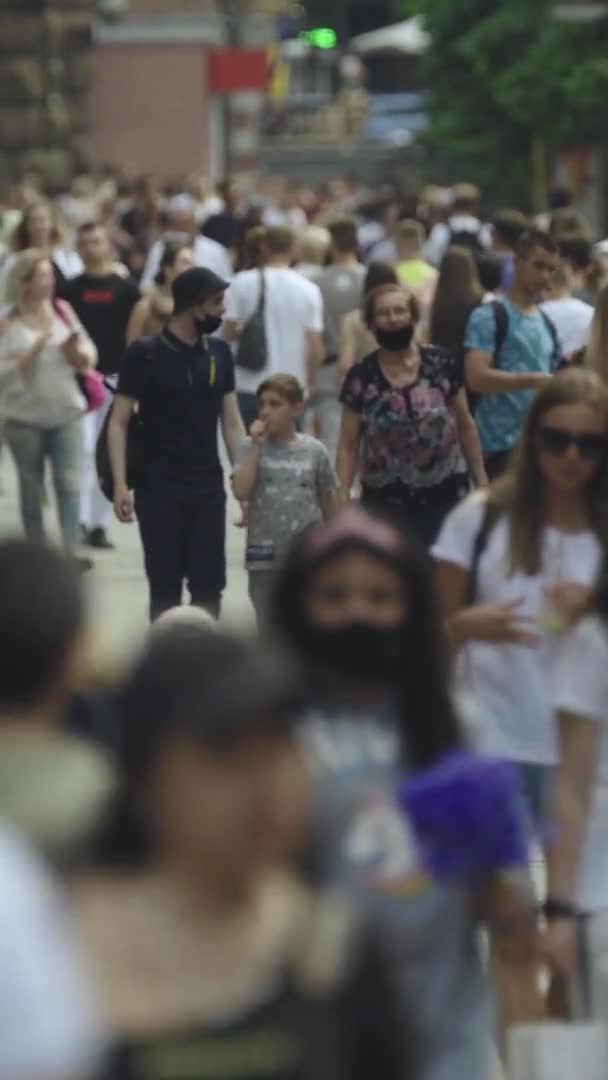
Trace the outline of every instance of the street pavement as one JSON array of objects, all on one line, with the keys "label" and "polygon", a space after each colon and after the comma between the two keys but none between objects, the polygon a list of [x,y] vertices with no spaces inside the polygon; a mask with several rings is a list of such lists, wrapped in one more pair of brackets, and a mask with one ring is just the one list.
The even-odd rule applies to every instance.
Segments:
[{"label": "street pavement", "polygon": [[[148,624],[147,605],[147,585],[143,567],[143,556],[136,524],[124,525],[113,519],[110,528],[111,538],[116,546],[114,551],[100,552],[82,548],[82,553],[94,558],[95,567],[85,578],[90,598],[92,628],[101,647],[122,660],[139,644]],[[243,567],[245,535],[244,530],[235,528],[234,522],[239,518],[239,507],[229,495],[227,513],[227,588],[224,594],[222,621],[228,625],[246,628],[253,626],[253,616],[247,593],[247,576]],[[2,489],[0,495],[0,535],[13,535],[21,532],[15,471],[9,453],[3,448],[0,466]],[[49,535],[57,535],[57,528],[52,485],[48,482],[49,504],[46,513]]]}]

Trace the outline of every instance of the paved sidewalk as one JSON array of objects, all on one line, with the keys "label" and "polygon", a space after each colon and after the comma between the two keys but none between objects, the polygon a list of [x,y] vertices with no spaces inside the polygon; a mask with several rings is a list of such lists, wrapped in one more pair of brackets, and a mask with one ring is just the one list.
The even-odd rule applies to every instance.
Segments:
[{"label": "paved sidewalk", "polygon": [[[143,567],[143,559],[137,525],[122,525],[114,519],[111,526],[111,536],[117,548],[112,552],[85,551],[95,560],[95,569],[85,577],[90,590],[93,625],[102,638],[119,656],[136,646],[147,626],[147,587]],[[245,532],[232,524],[239,518],[239,508],[229,496],[227,516],[227,538],[228,586],[224,596],[223,620],[231,625],[251,626],[253,618],[247,592],[247,577],[243,568]],[[0,534],[5,535],[21,531],[17,500],[16,479],[12,461],[7,451],[3,448],[0,469],[2,489],[0,496]],[[52,494],[47,514],[50,534],[56,534],[56,521]]]}]

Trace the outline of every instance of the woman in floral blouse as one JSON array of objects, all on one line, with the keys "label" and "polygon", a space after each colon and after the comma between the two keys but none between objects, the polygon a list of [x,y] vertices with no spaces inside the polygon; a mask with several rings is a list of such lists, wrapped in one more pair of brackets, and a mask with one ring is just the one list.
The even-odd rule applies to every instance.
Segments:
[{"label": "woman in floral blouse", "polygon": [[365,318],[380,347],[350,369],[342,389],[343,412],[337,466],[342,501],[347,502],[356,476],[360,472],[363,505],[371,511],[382,512],[415,531],[427,546],[432,543],[446,514],[470,488],[470,476],[478,487],[487,483],[477,430],[467,405],[461,359],[451,351],[417,343],[418,304],[408,291],[398,286],[384,285],[366,297]]}]

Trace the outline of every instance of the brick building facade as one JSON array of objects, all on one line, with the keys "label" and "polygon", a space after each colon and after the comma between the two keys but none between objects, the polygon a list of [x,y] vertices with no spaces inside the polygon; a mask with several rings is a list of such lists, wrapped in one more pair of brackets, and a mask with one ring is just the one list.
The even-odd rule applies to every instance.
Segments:
[{"label": "brick building facade", "polygon": [[124,17],[96,27],[90,107],[94,158],[98,162],[129,162],[134,170],[166,178],[198,169],[218,179],[225,172],[227,141],[232,167],[236,172],[250,171],[254,159],[248,147],[254,143],[251,95],[239,101],[232,95],[230,112],[223,94],[214,91],[211,76],[210,51],[229,42],[231,36],[225,12],[251,13],[240,20],[239,37],[244,44],[264,45],[273,33],[268,19],[258,10],[265,5],[243,0],[132,0]]}]

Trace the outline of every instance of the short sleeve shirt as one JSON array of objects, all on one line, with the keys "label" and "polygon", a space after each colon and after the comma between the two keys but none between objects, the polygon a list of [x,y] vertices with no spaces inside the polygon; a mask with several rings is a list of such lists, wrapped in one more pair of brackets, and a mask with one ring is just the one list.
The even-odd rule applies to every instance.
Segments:
[{"label": "short sleeve shirt", "polygon": [[0,823],[0,1038],[0,1076],[14,1080],[30,1080],[34,1077],[90,1076],[102,1047],[102,1033],[98,1018],[96,999],[75,933],[59,891],[36,855],[4,823]]},{"label": "short sleeve shirt", "polygon": [[592,795],[580,864],[576,904],[586,913],[605,912],[608,907],[608,631],[604,620],[598,616],[588,616],[579,622],[566,637],[559,655],[553,687],[553,704],[556,710],[567,712],[597,725],[598,742]]},{"label": "short sleeve shirt", "polygon": [[[512,570],[510,560],[511,532],[507,515],[498,520],[488,536],[478,562],[476,602],[480,604],[514,604],[518,613],[538,636],[538,645],[533,648],[518,644],[472,641],[460,651],[456,670],[460,687],[478,706],[482,727],[479,740],[482,751],[514,761],[554,766],[558,758],[555,724],[550,698],[551,677],[561,634],[551,603],[550,589],[562,581],[590,587],[595,584],[601,569],[603,555],[598,539],[593,532],[565,533],[552,527],[545,528],[541,541],[541,572],[530,576],[520,569]],[[486,492],[474,492],[447,516],[432,552],[434,559],[471,571],[476,541],[484,518],[487,496]]]},{"label": "short sleeve shirt", "polygon": [[[250,499],[246,562],[249,571],[274,569],[281,560],[294,536],[306,527],[322,518],[321,498],[336,488],[336,479],[327,450],[320,441],[306,435],[300,434],[289,444],[275,445],[269,441],[264,445],[260,459],[255,487]],[[241,460],[251,447],[251,438],[244,441]]]},{"label": "short sleeve shirt", "polygon": [[[498,358],[498,366],[500,370],[512,373],[539,372],[550,373],[556,369],[561,359],[560,348],[556,344],[543,316],[537,311],[531,314],[524,313],[507,299],[502,299],[508,318],[507,333]],[[474,412],[484,452],[489,453],[512,449],[517,442],[533,393],[532,391],[515,391],[507,393],[482,395]],[[464,344],[466,349],[476,350],[494,355],[496,343],[496,319],[492,304],[476,307],[468,320]]]},{"label": "short sleeve shirt", "polygon": [[450,351],[431,346],[422,346],[419,374],[414,384],[401,388],[394,387],[383,374],[376,351],[350,369],[343,386],[340,400],[361,417],[362,429],[361,462],[360,470],[362,483],[367,487],[380,488],[399,482],[411,488],[429,488],[466,471],[455,418],[451,408],[454,398],[463,385],[462,365],[457,355]]},{"label": "short sleeve shirt", "polygon": [[233,362],[229,346],[214,337],[193,346],[185,344],[167,329],[160,336],[134,342],[127,351],[119,376],[118,393],[138,400],[143,425],[146,453],[150,462],[164,462],[180,470],[182,474],[190,471],[221,483],[222,475],[217,442],[217,429],[224,396],[235,389]]},{"label": "short sleeve shirt", "polygon": [[385,932],[406,1002],[406,1013],[413,1009],[418,1029],[416,1076],[421,1080],[463,1080],[485,1076],[489,1022],[489,1002],[476,941],[477,929],[473,920],[471,896],[467,884],[446,886],[435,882],[422,864],[412,825],[394,797],[402,774],[398,732],[391,709],[377,715],[337,708],[313,710],[304,718],[299,734],[304,756],[315,785],[315,833],[319,839],[319,856],[329,880],[349,889]]}]

